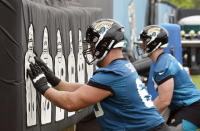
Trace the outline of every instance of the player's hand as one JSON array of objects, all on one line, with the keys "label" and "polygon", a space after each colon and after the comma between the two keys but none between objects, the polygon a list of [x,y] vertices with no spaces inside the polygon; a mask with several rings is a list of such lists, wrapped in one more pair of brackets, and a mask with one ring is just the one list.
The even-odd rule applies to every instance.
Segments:
[{"label": "player's hand", "polygon": [[27,69],[27,72],[31,79],[33,84],[37,91],[38,90],[41,94],[45,95],[43,94],[47,91],[46,90],[50,88],[47,84],[48,83],[46,78],[41,68],[36,64],[31,63],[30,65],[30,69]]},{"label": "player's hand", "polygon": [[61,80],[57,77],[55,76],[52,70],[48,68],[48,67],[39,57],[35,57],[35,61],[40,67],[44,73],[48,81],[51,85],[55,87],[56,86],[58,85]]}]

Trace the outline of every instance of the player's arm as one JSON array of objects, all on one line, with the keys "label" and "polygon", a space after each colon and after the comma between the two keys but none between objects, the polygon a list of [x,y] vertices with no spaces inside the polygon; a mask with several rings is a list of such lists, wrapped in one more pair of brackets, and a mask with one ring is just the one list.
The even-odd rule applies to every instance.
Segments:
[{"label": "player's arm", "polygon": [[167,80],[158,86],[158,97],[154,100],[154,104],[160,113],[162,113],[163,110],[170,105],[173,94],[174,86],[174,80],[175,79],[171,78]]},{"label": "player's arm", "polygon": [[[84,84],[80,86],[80,85],[77,84],[79,88],[72,92],[66,91],[59,91],[55,89],[48,86],[48,82],[46,77],[44,74],[44,73],[38,64],[35,64],[31,63],[30,65],[30,69],[27,70],[27,72],[31,79],[33,84],[37,91],[38,91],[48,99],[56,105],[69,111],[73,111],[78,110],[93,104],[98,102],[111,95],[112,95],[111,91],[107,90],[101,89]],[[67,86],[66,88],[70,87],[70,82],[69,84],[65,84],[62,86]]]},{"label": "player's arm", "polygon": [[62,81],[62,79],[56,87],[55,85],[55,89],[62,91],[70,91],[71,92],[76,90],[80,87],[84,85],[85,84],[74,83],[70,83],[66,81]]},{"label": "player's arm", "polygon": [[50,88],[45,92],[44,96],[56,105],[69,111],[75,111],[91,105],[96,103],[102,100],[107,97],[112,95],[113,94],[109,91],[102,89],[101,89],[84,84],[85,85],[83,85],[75,91],[74,92],[62,91],[58,91],[52,88]]}]

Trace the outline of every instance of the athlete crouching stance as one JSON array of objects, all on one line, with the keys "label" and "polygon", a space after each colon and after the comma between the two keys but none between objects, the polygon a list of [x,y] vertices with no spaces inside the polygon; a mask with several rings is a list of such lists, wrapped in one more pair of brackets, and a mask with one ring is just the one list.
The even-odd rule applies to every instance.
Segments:
[{"label": "athlete crouching stance", "polygon": [[200,126],[200,92],[193,83],[189,75],[185,70],[181,64],[171,55],[163,52],[163,47],[167,47],[168,41],[168,32],[162,27],[156,25],[152,25],[144,28],[141,34],[140,33],[140,38],[143,42],[142,47],[147,56],[151,58],[155,65],[153,76],[154,81],[158,84],[158,97],[154,101],[155,105],[161,114],[166,107],[170,106],[169,107],[171,111],[170,116],[167,123],[173,131],[196,131]]}]

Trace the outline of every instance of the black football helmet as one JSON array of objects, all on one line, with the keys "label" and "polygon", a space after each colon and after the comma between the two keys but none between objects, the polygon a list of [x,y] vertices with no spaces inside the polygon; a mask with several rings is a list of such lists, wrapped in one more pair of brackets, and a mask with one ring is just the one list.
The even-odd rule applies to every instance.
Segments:
[{"label": "black football helmet", "polygon": [[83,55],[86,61],[89,65],[93,64],[94,60],[96,62],[103,60],[112,48],[116,48],[125,47],[127,43],[124,38],[124,27],[116,21],[112,19],[101,19],[96,21],[93,24],[87,28],[86,35],[86,40],[84,40],[84,44],[88,44],[87,45],[88,48],[83,51]]},{"label": "black football helmet", "polygon": [[151,53],[159,48],[163,48],[167,47],[168,43],[168,34],[167,30],[162,27],[161,27],[157,25],[152,25],[145,27],[142,31],[140,35],[140,40],[144,41],[143,42],[142,47],[145,54],[143,54],[149,56]]}]

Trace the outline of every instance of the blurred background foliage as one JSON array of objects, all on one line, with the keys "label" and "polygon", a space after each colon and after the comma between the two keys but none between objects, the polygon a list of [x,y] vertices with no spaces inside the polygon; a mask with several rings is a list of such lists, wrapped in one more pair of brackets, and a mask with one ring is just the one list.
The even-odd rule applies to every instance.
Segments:
[{"label": "blurred background foliage", "polygon": [[199,8],[200,10],[200,0],[168,0],[169,2],[175,5],[180,8]]},{"label": "blurred background foliage", "polygon": [[199,79],[200,81],[200,75],[192,75],[191,77],[194,84],[200,89],[200,84]]}]

